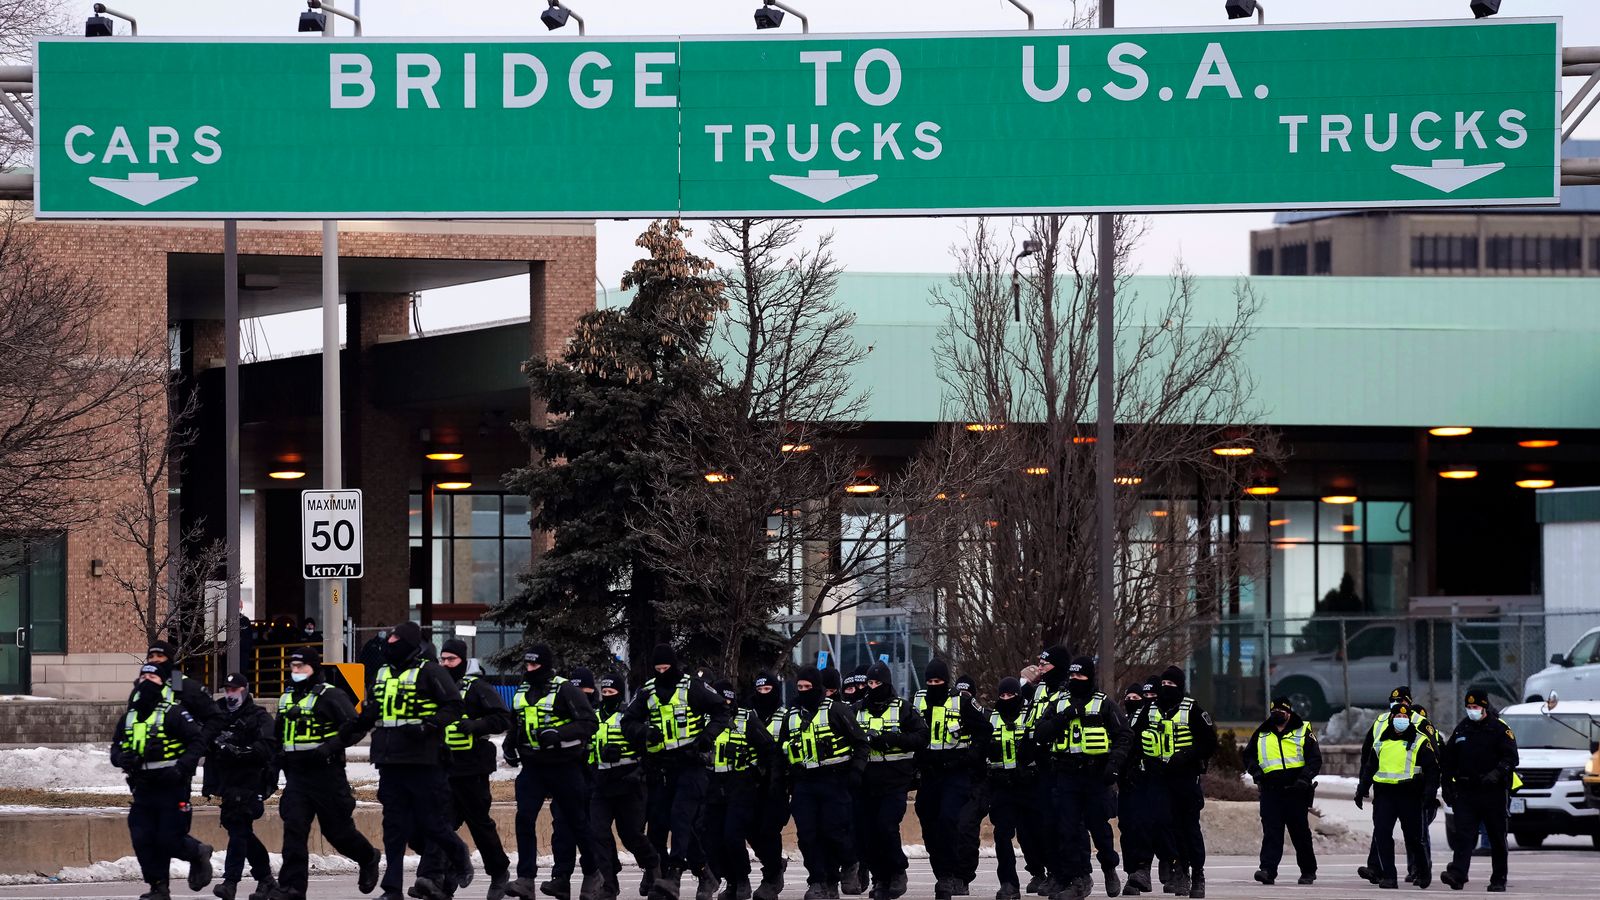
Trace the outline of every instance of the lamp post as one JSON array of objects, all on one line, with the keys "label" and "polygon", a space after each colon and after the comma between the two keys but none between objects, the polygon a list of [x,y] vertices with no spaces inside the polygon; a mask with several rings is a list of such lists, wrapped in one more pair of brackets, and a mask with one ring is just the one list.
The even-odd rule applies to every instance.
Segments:
[{"label": "lamp post", "polygon": [[1027,30],[1034,30],[1035,26],[1035,21],[1033,12],[1019,0],[1006,0],[1013,6],[1025,14],[1027,21]]},{"label": "lamp post", "polygon": [[1265,7],[1257,0],[1226,0],[1225,9],[1229,20],[1244,18],[1254,15],[1257,19],[1257,24],[1265,24]]},{"label": "lamp post", "polygon": [[[1115,254],[1114,215],[1102,213],[1097,216],[1097,352],[1098,356],[1096,474],[1098,521],[1098,657],[1103,689],[1112,689],[1117,675],[1115,662],[1116,592],[1114,539],[1115,467],[1115,351],[1114,330]],[[1114,27],[1115,0],[1099,0],[1099,25],[1102,29]]]},{"label": "lamp post", "polygon": [[[342,412],[340,370],[338,225],[336,220],[323,220],[322,225],[322,448],[324,489],[335,490],[342,487]],[[346,615],[339,598],[345,586],[345,579],[331,579],[323,585],[321,604],[321,620],[324,626],[323,659],[329,663],[345,662],[344,634]],[[362,23],[357,15],[323,3],[319,0],[307,0],[307,10],[301,14],[299,31],[320,31],[325,38],[335,36],[335,23],[328,15],[351,21],[355,37],[362,37]]]},{"label": "lamp post", "polygon": [[809,33],[809,21],[806,15],[794,8],[778,0],[763,0],[763,6],[754,13],[757,30],[763,30],[776,28],[780,26],[785,13],[794,14],[801,22],[802,33]]},{"label": "lamp post", "polygon": [[549,30],[554,30],[565,26],[569,18],[577,23],[579,37],[584,36],[586,32],[584,19],[577,13],[570,8],[562,4],[560,0],[548,0],[548,8],[541,13],[540,18]]},{"label": "lamp post", "polygon": [[132,36],[138,36],[138,28],[137,21],[134,17],[110,8],[102,3],[94,3],[93,8],[94,15],[88,18],[85,25],[85,37],[108,37],[113,35],[111,19],[117,19],[127,22]]}]

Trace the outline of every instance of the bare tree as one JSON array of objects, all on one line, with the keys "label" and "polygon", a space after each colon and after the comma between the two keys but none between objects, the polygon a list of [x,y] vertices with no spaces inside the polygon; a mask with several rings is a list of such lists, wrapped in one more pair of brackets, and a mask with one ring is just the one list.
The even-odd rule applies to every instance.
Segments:
[{"label": "bare tree", "polygon": [[[985,220],[956,251],[959,273],[934,298],[948,313],[938,349],[950,417],[968,423],[968,430],[947,432],[945,441],[989,443],[995,451],[981,458],[1002,470],[963,479],[992,485],[986,493],[967,499],[959,573],[940,600],[935,642],[987,683],[1054,642],[1091,653],[1098,628],[1096,503],[1097,259],[1090,220],[1045,215],[1020,224],[1024,239],[1038,242],[1029,267],[1013,269],[1022,260]],[[1116,359],[1117,483],[1115,518],[1117,533],[1116,662],[1101,666],[1109,685],[1121,670],[1184,657],[1200,634],[1191,624],[1214,616],[1228,580],[1241,572],[1236,501],[1254,471],[1277,457],[1274,436],[1257,427],[1250,380],[1238,357],[1260,303],[1246,282],[1236,286],[1230,307],[1215,316],[1197,309],[1195,280],[1180,266],[1173,272],[1164,303],[1129,302],[1129,255],[1145,227],[1140,220],[1118,217],[1115,238],[1119,304]],[[1212,451],[1226,444],[1249,456],[1223,456]]]},{"label": "bare tree", "polygon": [[223,541],[207,538],[202,522],[178,533],[169,524],[168,492],[172,474],[197,435],[191,423],[200,410],[196,392],[179,394],[162,384],[140,393],[124,425],[133,437],[132,445],[122,457],[123,474],[136,482],[136,488],[110,512],[115,537],[135,550],[138,564],[125,568],[113,562],[106,573],[117,592],[112,603],[132,613],[142,627],[147,642],[164,638],[178,647],[177,663],[210,652],[226,623],[222,617],[226,583],[226,547]]},{"label": "bare tree", "polygon": [[[36,37],[66,33],[70,20],[67,5],[58,0],[0,0],[0,63],[13,65],[31,63],[34,43]],[[0,167],[24,164],[31,155],[34,140],[9,114],[0,109]]]},{"label": "bare tree", "polygon": [[[792,220],[729,220],[715,223],[707,245],[732,263],[718,272],[724,307],[702,343],[710,374],[704,390],[673,405],[661,423],[654,502],[630,521],[649,549],[652,566],[666,575],[677,590],[663,617],[683,632],[703,634],[720,670],[736,673],[751,654],[785,656],[824,618],[869,604],[894,605],[930,592],[943,577],[935,563],[948,557],[917,526],[943,509],[935,496],[947,492],[957,461],[965,471],[982,471],[971,459],[930,456],[900,471],[889,471],[850,439],[866,408],[867,396],[853,380],[853,369],[867,353],[851,336],[855,316],[833,302],[840,271],[829,251],[830,237],[795,251],[800,225]],[[787,634],[770,630],[775,618],[788,621]]]},{"label": "bare tree", "polygon": [[152,339],[120,348],[104,340],[103,319],[106,306],[102,292],[85,276],[47,262],[39,252],[33,228],[15,208],[0,216],[0,521],[6,531],[21,533],[61,530],[100,516],[98,486],[118,473],[118,463],[132,447],[124,422],[143,394],[162,382],[165,372],[164,346]]}]

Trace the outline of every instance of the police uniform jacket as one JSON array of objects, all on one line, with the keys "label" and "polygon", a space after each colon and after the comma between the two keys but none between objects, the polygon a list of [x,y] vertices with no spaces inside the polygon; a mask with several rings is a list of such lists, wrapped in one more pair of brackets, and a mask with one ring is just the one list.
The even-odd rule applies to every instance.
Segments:
[{"label": "police uniform jacket", "polygon": [[342,738],[347,747],[354,744],[371,730],[371,758],[374,765],[418,765],[437,766],[445,763],[443,729],[460,718],[464,708],[456,682],[437,662],[424,658],[420,650],[398,671],[390,667],[391,677],[398,677],[411,667],[420,666],[415,683],[417,697],[432,707],[418,712],[419,723],[379,728],[382,715],[381,688],[376,679],[367,687],[367,697],[356,720],[343,729]]},{"label": "police uniform jacket", "polygon": [[[1246,773],[1254,777],[1262,787],[1286,787],[1298,781],[1307,785],[1320,773],[1322,758],[1319,745],[1313,731],[1306,731],[1303,749],[1304,765],[1292,768],[1282,768],[1272,772],[1263,772],[1258,756],[1261,738],[1277,733],[1270,719],[1257,728],[1242,751]],[[1291,712],[1281,738],[1285,743],[1306,724],[1298,714]]]},{"label": "police uniform jacket", "polygon": [[133,709],[132,704],[118,718],[111,745],[110,758],[112,765],[125,770],[130,787],[165,785],[187,785],[197,767],[205,745],[201,727],[181,704],[173,703],[158,714],[161,718],[160,729],[167,740],[183,746],[174,766],[144,769],[144,764],[162,762],[162,742],[152,737],[148,740],[143,755],[136,755],[122,747],[127,734],[127,713]]},{"label": "police uniform jacket", "polygon": [[[784,749],[789,745],[792,725],[797,721],[803,728],[826,709],[828,716],[827,725],[835,741],[842,741],[854,751],[869,746],[868,736],[857,723],[854,708],[836,699],[831,705],[820,707],[814,712],[798,707],[790,707],[777,736],[777,746]],[[792,778],[798,780],[825,775],[833,771],[847,771],[851,768],[847,765],[812,768],[790,765],[789,771]]]},{"label": "police uniform jacket", "polygon": [[[1440,767],[1434,743],[1426,734],[1413,727],[1408,729],[1403,734],[1395,730],[1393,725],[1389,724],[1381,732],[1381,740],[1399,740],[1421,744],[1417,748],[1417,775],[1408,786],[1419,787],[1424,798],[1431,799],[1436,795],[1440,786]],[[1379,754],[1375,751],[1369,756],[1364,756],[1359,778],[1358,794],[1367,794],[1372,787],[1378,770]]]},{"label": "police uniform jacket", "polygon": [[[988,712],[968,694],[954,694],[958,699],[960,729],[968,738],[968,742],[959,748],[942,750],[926,747],[917,752],[916,761],[919,770],[936,769],[955,767],[973,767],[981,773],[983,766],[983,759],[980,748],[992,731]],[[932,723],[930,715],[930,744]],[[914,697],[910,705],[916,705]],[[930,714],[933,708],[930,700]]]},{"label": "police uniform jacket", "polygon": [[1490,789],[1508,792],[1519,757],[1515,736],[1511,730],[1492,709],[1486,709],[1484,717],[1476,722],[1463,718],[1440,750],[1440,766],[1447,785],[1457,790],[1473,790]]},{"label": "police uniform jacket", "polygon": [[[330,766],[344,767],[345,762],[344,749],[347,744],[341,737],[342,730],[353,723],[357,717],[351,698],[343,689],[327,684],[319,671],[302,682],[289,682],[286,701],[280,698],[280,710],[274,721],[275,744],[278,749],[277,764],[285,773],[320,771]],[[308,727],[327,732],[328,736],[321,750],[300,752],[281,752],[292,728],[303,729]],[[308,706],[305,700],[312,697]]]},{"label": "police uniform jacket", "polygon": [[[647,753],[646,758],[652,765],[664,768],[705,765],[715,736],[727,728],[733,713],[722,694],[699,679],[689,676],[686,697],[690,715],[705,717],[705,722],[694,742],[683,747]],[[636,747],[647,748],[651,745],[650,733],[652,725],[648,696],[653,692],[661,704],[670,703],[684,677],[681,672],[669,681],[657,676],[648,680],[645,687],[634,694],[624,709],[620,724],[624,734]]]},{"label": "police uniform jacket", "polygon": [[[472,679],[470,686],[461,693],[464,711],[463,716],[450,728],[453,733],[472,739],[472,747],[465,749],[449,748],[448,758],[451,777],[479,776],[493,773],[496,768],[496,748],[487,736],[505,733],[513,727],[512,714],[494,686],[482,677],[478,661],[474,659],[467,663],[463,680]],[[451,739],[460,742],[461,738],[447,734],[447,748]],[[454,682],[459,690],[462,682]]]},{"label": "police uniform jacket", "polygon": [[[917,772],[914,754],[927,746],[930,734],[929,726],[910,700],[896,697],[886,702],[864,700],[856,705],[858,724],[862,710],[868,715],[880,715],[886,712],[891,703],[900,703],[897,733],[885,733],[878,737],[868,736],[865,777],[862,786],[874,794],[909,790],[914,784]],[[913,753],[911,759],[889,760],[874,757],[885,753],[890,754]]]},{"label": "police uniform jacket", "polygon": [[[750,767],[736,771],[716,772],[715,767],[715,752],[712,757],[713,769],[711,777],[713,783],[741,780],[754,780],[760,778],[762,773],[770,771],[778,762],[778,745],[758,714],[752,709],[735,707],[727,731],[735,732],[741,720],[740,713],[744,713],[742,739],[751,754]],[[714,737],[713,746],[718,741]]]},{"label": "police uniform jacket", "polygon": [[276,733],[272,715],[249,695],[237,710],[223,712],[218,733],[211,740],[207,754],[202,785],[202,795],[227,798],[238,795],[254,796],[271,794],[265,785],[269,776],[276,787],[275,761],[277,745]]},{"label": "police uniform jacket", "polygon": [[[1098,773],[1111,772],[1120,774],[1124,769],[1133,745],[1133,734],[1118,700],[1109,696],[1103,696],[1098,719],[1108,732],[1110,744],[1108,753],[1095,755],[1081,754],[1048,753],[1051,763],[1059,771],[1070,772],[1088,770]],[[1084,717],[1084,707],[1089,701],[1080,702],[1073,700],[1064,690],[1042,701],[1046,706],[1035,726],[1036,738],[1042,751],[1063,737],[1073,720]]]},{"label": "police uniform jacket", "polygon": [[[1139,745],[1143,768],[1147,772],[1163,772],[1174,777],[1197,777],[1205,771],[1218,743],[1214,722],[1207,711],[1191,697],[1185,696],[1175,707],[1162,709],[1158,700],[1147,703],[1136,715],[1130,726],[1134,742]],[[1184,702],[1189,704],[1189,726],[1192,739],[1192,745],[1179,750],[1166,762],[1150,757],[1144,750],[1143,732],[1159,727],[1155,717],[1170,718],[1177,714]]]},{"label": "police uniform jacket", "polygon": [[[174,668],[167,682],[167,686],[171,691],[178,705],[182,707],[202,730],[203,744],[208,744],[210,740],[222,726],[223,712],[201,681],[188,677]],[[130,692],[129,703],[132,703],[134,695]]]},{"label": "police uniform jacket", "polygon": [[[595,712],[586,695],[574,682],[553,677],[549,680],[532,684],[525,682],[518,687],[518,693],[524,695],[528,703],[535,704],[554,688],[554,696],[550,711],[551,722],[561,723],[541,727],[531,735],[524,719],[515,710],[511,713],[512,721],[505,743],[507,758],[518,760],[521,764],[552,765],[587,761],[592,738],[599,724]],[[557,732],[556,746],[548,748],[540,747],[539,733],[548,729]]]}]

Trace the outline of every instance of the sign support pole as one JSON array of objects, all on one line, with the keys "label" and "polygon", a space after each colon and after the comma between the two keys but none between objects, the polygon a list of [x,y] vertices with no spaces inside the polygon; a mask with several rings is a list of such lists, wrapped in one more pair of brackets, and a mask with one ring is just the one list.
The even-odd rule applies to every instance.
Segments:
[{"label": "sign support pole", "polygon": [[[1098,351],[1097,427],[1098,587],[1099,603],[1098,668],[1101,689],[1109,693],[1115,690],[1116,669],[1115,636],[1116,619],[1115,538],[1115,398],[1114,369],[1115,365],[1114,310],[1116,246],[1113,214],[1097,215],[1097,329]],[[1114,0],[1099,0],[1099,27],[1110,28],[1114,25]]]},{"label": "sign support pole", "polygon": [[224,620],[226,655],[226,673],[242,672],[240,621],[242,610],[241,590],[240,459],[240,391],[239,386],[240,330],[237,220],[229,219],[223,222],[224,236],[225,439],[226,593]]},{"label": "sign support pole", "polygon": [[[335,490],[342,488],[341,382],[340,373],[338,222],[326,219],[322,224],[322,316],[323,336],[322,359],[322,448],[324,489]],[[320,622],[324,636],[323,659],[327,663],[345,662],[343,638],[345,611],[348,605],[344,579],[330,579],[323,585]]]}]

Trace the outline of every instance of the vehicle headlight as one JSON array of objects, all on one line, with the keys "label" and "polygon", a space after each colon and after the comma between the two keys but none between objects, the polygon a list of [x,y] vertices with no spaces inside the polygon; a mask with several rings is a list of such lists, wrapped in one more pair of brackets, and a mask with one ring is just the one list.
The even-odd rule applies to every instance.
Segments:
[{"label": "vehicle headlight", "polygon": [[[1571,780],[1575,781],[1580,780],[1586,769],[1575,767],[1561,768],[1558,780],[1563,781]],[[1586,767],[1592,764],[1592,760]]]}]

